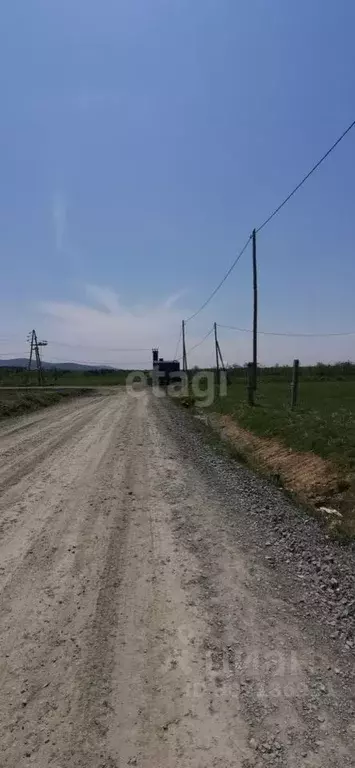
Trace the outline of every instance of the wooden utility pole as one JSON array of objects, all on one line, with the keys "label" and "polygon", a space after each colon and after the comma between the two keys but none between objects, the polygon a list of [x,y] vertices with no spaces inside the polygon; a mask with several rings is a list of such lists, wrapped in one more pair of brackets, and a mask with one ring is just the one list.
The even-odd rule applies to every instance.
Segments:
[{"label": "wooden utility pole", "polygon": [[256,254],[256,231],[254,228],[252,235],[252,250],[253,272],[253,379],[252,383],[255,392],[257,388],[257,345],[258,301],[257,269]]},{"label": "wooden utility pole", "polygon": [[226,396],[227,392],[227,385],[228,383],[226,370],[217,334],[217,325],[218,324],[214,323],[215,336],[216,358],[217,374],[218,388],[218,392],[219,397]]},{"label": "wooden utility pole", "polygon": [[225,366],[222,355],[220,345],[219,346],[219,342],[217,339],[217,346],[220,362],[220,370],[221,370],[225,372]]},{"label": "wooden utility pole", "polygon": [[292,410],[297,404],[298,400],[299,376],[299,360],[295,358],[293,365],[293,375],[291,389],[291,406]]},{"label": "wooden utility pole", "polygon": [[219,350],[217,334],[217,324],[218,323],[214,322],[214,331],[215,345],[216,365],[216,371],[217,381],[219,385],[220,377],[219,356]]},{"label": "wooden utility pole", "polygon": [[254,372],[253,363],[249,362],[247,366],[247,388],[248,404],[252,406],[254,405]]},{"label": "wooden utility pole", "polygon": [[182,336],[183,356],[183,370],[187,373],[188,368],[187,367],[187,356],[186,349],[185,328],[185,322],[183,319],[182,324]]}]

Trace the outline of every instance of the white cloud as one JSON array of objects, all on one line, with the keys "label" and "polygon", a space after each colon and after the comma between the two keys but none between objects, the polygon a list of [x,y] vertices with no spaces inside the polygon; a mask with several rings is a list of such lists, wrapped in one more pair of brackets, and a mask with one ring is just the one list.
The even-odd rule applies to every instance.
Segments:
[{"label": "white cloud", "polygon": [[166,299],[164,304],[165,308],[169,309],[170,308],[186,295],[187,291],[188,290],[184,289],[180,291],[174,294],[173,294]]},{"label": "white cloud", "polygon": [[[2,328],[12,328],[13,338],[6,333],[0,344],[1,355],[11,357],[21,356],[28,349],[25,340],[29,329],[35,327],[40,337],[50,340],[45,352],[45,359],[62,362],[67,360],[108,364],[126,367],[146,367],[150,364],[152,347],[159,346],[160,355],[167,359],[174,357],[183,317],[188,317],[195,308],[176,305],[183,292],[151,304],[128,306],[124,304],[117,293],[109,287],[90,285],[85,287],[86,297],[82,302],[46,300],[31,306],[22,305],[20,313],[12,306],[2,307]],[[266,336],[260,335],[258,342],[260,364],[289,363],[297,356],[303,365],[312,364],[318,361],[333,362],[340,360],[353,359],[354,336],[322,338],[301,338]],[[213,323],[215,311],[209,308],[186,326],[186,336],[189,365],[214,366],[215,358],[213,335],[189,354],[190,349],[201,340]],[[225,330],[221,328],[218,332],[221,349],[225,362],[243,364],[252,357],[252,334]],[[180,341],[178,357],[182,354]]]},{"label": "white cloud", "polygon": [[119,301],[117,296],[111,289],[92,285],[88,285],[86,289],[88,296],[92,298],[95,304],[102,308],[107,312],[112,315],[119,315],[120,311]]},{"label": "white cloud", "polygon": [[[55,351],[60,349],[60,357],[71,354],[71,358],[80,361],[90,360],[117,365],[125,365],[143,367],[150,364],[152,347],[159,346],[161,356],[168,358],[174,356],[182,318],[189,313],[174,306],[177,296],[154,305],[127,307],[123,305],[114,291],[108,287],[88,285],[85,290],[89,301],[81,303],[45,301],[40,304],[39,308],[43,316],[41,326],[46,329],[45,333],[52,342],[48,346],[47,359],[57,356]],[[199,339],[190,337],[191,347]],[[111,351],[120,349],[129,351]]]},{"label": "white cloud", "polygon": [[[46,353],[47,359],[58,357],[79,361],[87,361],[132,367],[146,367],[150,363],[152,347],[158,346],[161,355],[167,359],[174,357],[182,319],[191,315],[191,308],[175,306],[175,297],[152,305],[127,307],[123,305],[116,293],[108,287],[90,285],[86,287],[88,301],[82,303],[46,301],[40,304],[41,315],[40,332],[51,340]],[[259,340],[259,364],[291,363],[297,356],[303,364],[312,364],[318,361],[333,361],[351,359],[354,338],[350,336],[333,338],[293,338],[260,335]],[[207,311],[199,320],[187,325],[186,336],[189,365],[214,366],[215,356],[213,335],[189,354],[189,349],[199,342],[212,325],[212,318]],[[225,362],[229,364],[237,363],[242,365],[252,358],[252,334],[231,332],[219,329],[220,345]],[[182,354],[180,341],[178,357]]]}]

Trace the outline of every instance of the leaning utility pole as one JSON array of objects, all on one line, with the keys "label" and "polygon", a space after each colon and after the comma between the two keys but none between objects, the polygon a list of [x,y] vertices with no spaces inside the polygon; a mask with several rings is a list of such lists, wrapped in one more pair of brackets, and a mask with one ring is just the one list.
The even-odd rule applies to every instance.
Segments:
[{"label": "leaning utility pole", "polygon": [[258,310],[258,297],[257,274],[256,249],[256,231],[254,228],[252,235],[252,249],[253,271],[253,357],[252,380],[252,384],[255,392],[257,386],[257,332]]},{"label": "leaning utility pole", "polygon": [[226,371],[217,334],[217,324],[215,321],[214,326],[215,349],[216,359],[216,374],[217,384],[216,393],[221,397],[227,393],[227,382]]},{"label": "leaning utility pole", "polygon": [[222,355],[220,345],[218,339],[217,340],[217,348],[219,356],[220,362],[220,371],[221,369],[224,373],[226,371],[225,366]]},{"label": "leaning utility pole", "polygon": [[214,326],[215,347],[216,355],[216,362],[217,372],[224,371],[225,371],[225,366],[222,355],[220,346],[217,335],[217,324],[215,321]]},{"label": "leaning utility pole", "polygon": [[217,324],[218,323],[214,322],[214,333],[215,345],[216,365],[216,370],[217,382],[219,383],[220,376],[219,363],[218,341],[217,334]]},{"label": "leaning utility pole", "polygon": [[186,343],[185,334],[185,322],[183,319],[182,324],[182,337],[183,357],[183,369],[186,374],[188,370],[187,363]]},{"label": "leaning utility pole", "polygon": [[40,386],[44,384],[43,370],[40,356],[40,352],[39,348],[42,347],[47,346],[48,341],[38,341],[37,335],[35,330],[32,330],[31,336],[31,340],[30,355],[28,368],[29,372],[31,369],[33,353],[34,351],[36,363],[36,367],[38,379],[38,383]]}]

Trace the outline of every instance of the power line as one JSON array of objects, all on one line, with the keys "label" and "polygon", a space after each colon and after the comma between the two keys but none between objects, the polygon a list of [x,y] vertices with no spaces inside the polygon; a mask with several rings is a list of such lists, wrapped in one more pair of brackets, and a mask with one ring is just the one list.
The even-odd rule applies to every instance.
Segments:
[{"label": "power line", "polygon": [[77,344],[73,344],[62,342],[55,341],[51,340],[48,340],[50,344],[54,345],[67,347],[71,348],[94,349],[100,349],[104,351],[113,352],[135,352],[150,351],[150,348],[110,348],[104,347],[100,345],[96,346],[91,344],[89,345]]},{"label": "power line", "polygon": [[[344,332],[328,333],[308,333],[286,332],[276,332],[258,331],[259,335],[292,337],[319,338],[338,337],[355,335],[355,331]],[[224,329],[234,330],[239,332],[252,333],[252,329],[241,328],[233,326],[224,325],[218,324],[218,327]]]},{"label": "power line", "polygon": [[177,343],[176,348],[174,359],[176,360],[178,359],[177,356],[180,343],[182,334],[182,327],[180,327],[180,331],[179,336]]},{"label": "power line", "polygon": [[[187,354],[189,354],[198,347],[206,341],[209,336],[213,333],[214,329],[213,326],[205,335],[202,339],[190,348],[187,350]],[[176,357],[176,360],[181,361],[182,359],[182,354],[180,357]]]},{"label": "power line", "polygon": [[[21,358],[21,359],[26,357],[26,353],[12,352],[8,352],[0,353],[0,358]],[[60,358],[51,356],[51,360],[63,362],[75,362],[81,364],[81,361],[73,360],[68,357],[64,358]],[[105,361],[112,366],[112,361]],[[145,363],[149,363],[152,361],[142,361]],[[85,360],[82,364],[86,364]]]},{"label": "power line", "polygon": [[195,349],[205,342],[209,336],[214,332],[214,328],[212,327],[201,340],[191,347],[188,351],[189,354]]},{"label": "power line", "polygon": [[[286,204],[331,153],[351,130],[355,125],[355,119],[346,129],[327,151],[280,204],[274,210],[256,230],[256,233],[260,232]],[[186,323],[197,316],[209,303],[219,290],[227,279],[237,264],[246,249],[251,237],[251,235],[242,249],[239,253],[229,269],[215,289],[197,311],[192,314],[186,321]]]},{"label": "power line", "polygon": [[[76,349],[98,349],[111,352],[136,352],[151,351],[150,348],[110,348],[104,347],[101,345],[86,344],[88,345],[78,343],[78,344],[56,341],[49,339],[47,341],[52,345],[66,347]],[[0,343],[3,342],[9,341],[12,339],[8,336],[6,337],[0,337]],[[23,337],[13,335],[12,340],[19,340]]]},{"label": "power line", "polygon": [[[45,363],[54,361],[54,363],[60,362],[64,363],[84,365],[89,365],[98,368],[102,366],[108,366],[113,368],[117,367],[113,361],[104,360],[98,361],[76,360],[65,358],[60,358],[50,355],[51,360],[46,360]],[[146,360],[144,361],[136,361],[132,361],[137,365],[151,365],[151,361]],[[131,370],[132,363],[128,363],[128,361],[124,361],[124,365],[128,364]]]},{"label": "power line", "polygon": [[23,340],[23,335],[21,334],[9,334],[5,336],[1,336],[0,341],[19,340]]},{"label": "power line", "polygon": [[208,304],[216,294],[222,286],[229,276],[239,261],[246,249],[250,241],[251,237],[249,235],[248,239],[243,247],[224,276],[220,282],[207,299],[196,312],[193,313],[185,322],[187,323],[198,315]]},{"label": "power line", "polygon": [[292,191],[277,207],[265,220],[256,230],[256,233],[260,232],[286,204],[292,197],[308,179],[312,175],[343,139],[350,131],[355,125],[355,119],[328,150],[303,178]]}]

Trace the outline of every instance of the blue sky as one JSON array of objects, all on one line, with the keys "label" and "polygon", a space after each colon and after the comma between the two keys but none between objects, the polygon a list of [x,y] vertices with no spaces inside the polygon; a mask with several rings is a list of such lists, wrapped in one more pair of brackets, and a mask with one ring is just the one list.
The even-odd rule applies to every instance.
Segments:
[{"label": "blue sky", "polygon": [[[301,0],[297,4],[276,0],[92,0],[6,0],[0,11],[1,124],[0,129],[0,251],[2,259],[0,353],[24,353],[23,339],[32,326],[51,341],[46,358],[141,363],[150,353],[113,354],[104,348],[160,346],[163,355],[174,355],[181,319],[194,311],[214,288],[249,235],[355,117],[355,54],[353,40],[355,5],[352,0]],[[301,191],[258,238],[260,294],[260,328],[270,331],[335,332],[355,330],[353,290],[355,274],[354,247],[355,131],[349,135]],[[196,343],[214,322],[246,328],[251,326],[251,256],[250,249],[212,303],[187,328],[189,345]],[[314,339],[260,338],[261,362],[289,361],[296,356],[305,361],[354,357],[355,336]],[[250,358],[250,335],[221,331],[226,360],[242,362]],[[207,363],[213,359],[209,341],[197,349],[190,362]]]}]

